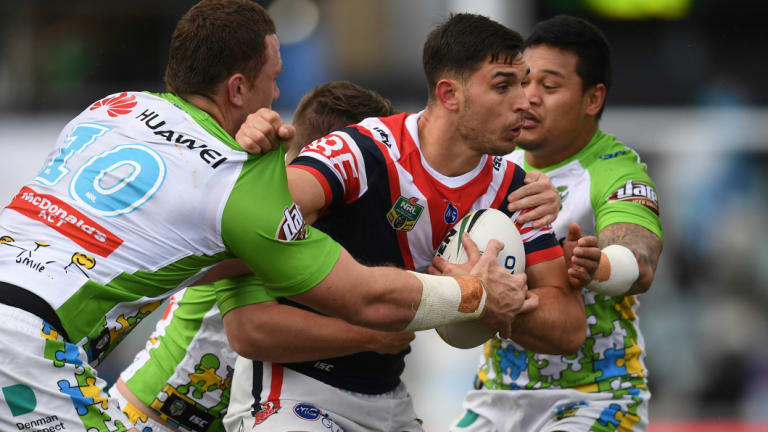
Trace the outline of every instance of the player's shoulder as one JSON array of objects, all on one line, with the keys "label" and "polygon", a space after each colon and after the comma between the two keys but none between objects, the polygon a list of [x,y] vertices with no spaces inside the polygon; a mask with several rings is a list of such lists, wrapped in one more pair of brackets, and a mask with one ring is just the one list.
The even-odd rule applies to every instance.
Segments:
[{"label": "player's shoulder", "polygon": [[633,148],[619,140],[613,135],[598,130],[589,144],[588,151],[585,158],[589,163],[600,165],[623,165],[628,167],[644,165],[639,153]]},{"label": "player's shoulder", "polygon": [[401,113],[385,117],[371,117],[364,119],[354,126],[359,130],[375,140],[390,148],[402,139],[403,133],[406,128],[406,121],[408,117],[408,113]]},{"label": "player's shoulder", "polygon": [[363,135],[366,139],[355,141],[360,144],[372,146],[381,150],[385,150],[395,160],[399,160],[401,155],[408,146],[407,142],[411,133],[416,133],[416,115],[411,113],[400,113],[389,116],[383,117],[373,117],[367,118],[355,125],[351,126],[352,134],[356,132]]}]

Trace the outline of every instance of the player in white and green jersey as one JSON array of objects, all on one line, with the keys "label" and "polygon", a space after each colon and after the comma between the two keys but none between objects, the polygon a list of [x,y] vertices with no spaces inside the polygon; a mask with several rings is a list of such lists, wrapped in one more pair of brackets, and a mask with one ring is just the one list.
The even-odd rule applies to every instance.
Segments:
[{"label": "player in white and green jersey", "polygon": [[[475,318],[507,334],[512,320],[523,301],[514,301],[526,287],[496,264],[493,255],[502,248],[498,243],[490,246],[467,282],[451,277],[422,278],[397,269],[362,267],[332,239],[306,225],[288,190],[282,150],[255,156],[246,154],[240,146],[268,150],[294,134],[269,107],[279,94],[276,79],[283,67],[273,21],[262,7],[248,0],[202,0],[181,19],[172,38],[166,85],[171,92],[160,94],[122,92],[97,101],[65,126],[44,166],[0,214],[0,392],[2,396],[0,427],[10,430],[124,430],[128,421],[103,390],[105,383],[92,370],[138,322],[175,291],[199,281],[219,261],[237,256],[254,272],[255,285],[272,296],[293,296],[296,300],[355,323],[386,330],[419,329]],[[224,319],[228,337],[242,347],[251,318],[246,307],[257,301],[252,291],[235,288],[222,299],[233,306]],[[469,313],[423,314],[435,302],[450,301],[473,285],[486,302]]]},{"label": "player in white and green jersey", "polygon": [[450,428],[455,432],[536,430],[541,431],[641,431],[647,428],[649,397],[644,341],[639,326],[637,294],[647,291],[651,283],[661,249],[662,234],[656,189],[637,153],[599,129],[599,121],[610,80],[610,62],[608,45],[600,31],[584,20],[561,15],[538,24],[526,41],[525,60],[532,71],[524,84],[531,107],[518,142],[520,148],[507,157],[528,170],[540,170],[546,173],[561,193],[562,208],[553,226],[566,250],[574,249],[575,263],[579,261],[580,245],[574,242],[583,235],[596,236],[602,252],[599,266],[583,293],[587,316],[587,337],[583,346],[573,355],[549,355],[535,352],[513,341],[496,338],[486,343],[475,381],[476,390],[468,393],[464,401],[464,413]]}]

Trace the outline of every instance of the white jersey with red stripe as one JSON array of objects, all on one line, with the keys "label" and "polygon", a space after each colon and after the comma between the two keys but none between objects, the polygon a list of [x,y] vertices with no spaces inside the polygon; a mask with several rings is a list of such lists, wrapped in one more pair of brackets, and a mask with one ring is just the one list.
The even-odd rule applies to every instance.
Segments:
[{"label": "white jersey with red stripe", "polygon": [[[498,208],[516,219],[522,212],[509,213],[506,209],[506,197],[512,191],[522,186],[525,174],[522,168],[499,157],[483,156],[476,167],[466,174],[454,177],[445,176],[433,169],[421,154],[417,126],[420,113],[412,114],[405,113],[383,118],[370,118],[319,139],[305,147],[291,166],[305,170],[315,176],[325,190],[326,206],[321,217],[314,225],[342,244],[354,256],[367,265],[389,264],[422,272],[428,267],[441,240],[457,221],[471,211],[484,208]],[[306,376],[308,384],[316,380],[342,390],[370,395],[387,393],[399,388],[406,350],[396,355],[387,355],[369,352],[311,362],[283,364],[285,368]],[[264,371],[273,371],[273,364],[258,362],[239,362],[249,368],[252,379],[233,382],[233,400],[229,407],[244,405],[234,400],[237,394],[252,395],[251,416],[268,417],[267,410],[282,398],[282,394],[294,394],[285,387],[291,383],[276,384],[274,375],[269,385],[283,390],[267,396]],[[550,226],[535,230],[528,224],[518,226],[524,238],[526,262],[530,265],[560,257],[563,253]],[[319,409],[333,412],[329,395],[319,393],[306,400],[291,403],[311,403]],[[266,418],[264,430],[271,430]],[[250,386],[246,389],[235,390],[239,386]]]}]

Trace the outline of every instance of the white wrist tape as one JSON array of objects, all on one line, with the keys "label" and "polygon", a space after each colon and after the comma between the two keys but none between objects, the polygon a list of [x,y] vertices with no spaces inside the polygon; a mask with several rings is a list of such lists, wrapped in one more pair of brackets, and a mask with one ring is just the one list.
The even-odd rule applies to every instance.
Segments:
[{"label": "white wrist tape", "polygon": [[599,265],[592,280],[587,286],[587,288],[598,293],[610,296],[618,296],[626,293],[638,278],[639,274],[639,266],[633,252],[624,246],[616,244],[603,248]]},{"label": "white wrist tape", "polygon": [[427,275],[408,271],[422,281],[422,297],[415,315],[404,331],[413,331],[424,330],[447,324],[478,319],[484,308],[486,300],[486,293],[482,280],[470,275],[456,277]]}]

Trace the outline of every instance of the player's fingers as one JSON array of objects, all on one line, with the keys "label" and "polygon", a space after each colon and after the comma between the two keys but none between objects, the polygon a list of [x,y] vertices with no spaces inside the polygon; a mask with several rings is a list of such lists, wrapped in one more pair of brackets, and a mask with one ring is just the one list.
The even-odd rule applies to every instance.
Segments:
[{"label": "player's fingers", "polygon": [[267,108],[260,108],[255,114],[270,124],[276,132],[283,124],[282,120],[279,114],[275,111],[271,109]]},{"label": "player's fingers", "polygon": [[581,246],[577,246],[573,252],[574,258],[576,258],[598,262],[599,262],[602,252],[597,246],[591,246],[587,247]]},{"label": "player's fingers", "polygon": [[482,255],[485,256],[489,256],[492,261],[495,261],[498,255],[504,248],[504,244],[500,241],[496,239],[490,239],[487,245],[485,250]]},{"label": "player's fingers", "polygon": [[573,222],[569,224],[567,236],[566,236],[568,240],[576,241],[580,239],[582,235],[580,227],[577,223]]},{"label": "player's fingers", "polygon": [[239,145],[247,152],[256,154],[269,151],[279,144],[276,132],[269,120],[259,115],[260,111],[248,116],[237,132],[235,138]]},{"label": "player's fingers", "polygon": [[468,258],[468,262],[473,263],[480,259],[481,253],[476,243],[471,238],[468,233],[464,232],[462,235],[462,241],[465,252]]},{"label": "player's fingers", "polygon": [[526,212],[521,213],[517,220],[518,223],[523,224],[531,222],[534,229],[538,229],[554,222],[557,215],[557,210],[553,205],[545,204],[543,205],[539,205]]},{"label": "player's fingers", "polygon": [[534,293],[530,293],[527,295],[519,312],[520,313],[527,313],[536,309],[539,304],[539,300],[538,296]]},{"label": "player's fingers", "polygon": [[446,271],[450,268],[451,264],[443,258],[437,256],[434,257],[432,262],[428,269],[428,273],[436,275],[443,275],[445,271]]},{"label": "player's fingers", "polygon": [[589,248],[598,248],[598,241],[597,237],[593,236],[584,236],[580,238],[579,237],[577,245],[580,247]]},{"label": "player's fingers", "polygon": [[427,269],[427,274],[436,275],[442,275],[442,273],[433,266],[435,265],[430,264]]},{"label": "player's fingers", "polygon": [[269,140],[259,129],[246,128],[240,130],[235,137],[236,141],[247,153],[258,154],[271,150],[268,145]]},{"label": "player's fingers", "polygon": [[285,141],[291,141],[295,136],[295,128],[293,125],[283,124],[278,129],[278,136]]}]

